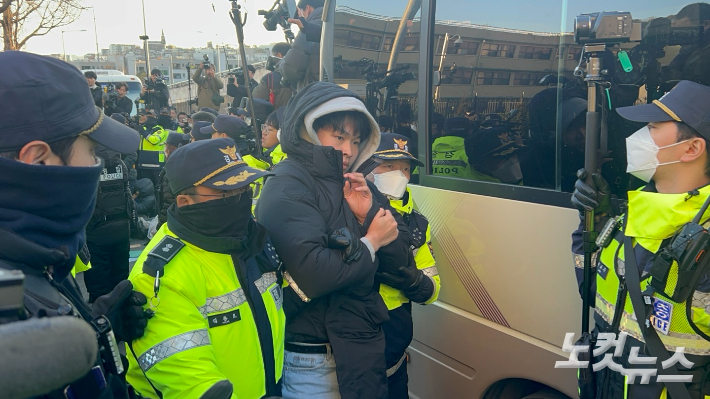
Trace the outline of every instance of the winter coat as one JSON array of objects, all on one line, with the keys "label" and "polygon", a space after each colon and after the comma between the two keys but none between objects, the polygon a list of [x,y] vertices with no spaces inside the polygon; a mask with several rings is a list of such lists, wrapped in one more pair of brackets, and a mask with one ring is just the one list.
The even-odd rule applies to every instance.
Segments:
[{"label": "winter coat", "polygon": [[220,104],[215,104],[212,100],[213,94],[219,94],[224,85],[221,79],[215,76],[209,79],[203,73],[203,68],[196,68],[192,78],[198,85],[198,102],[197,104],[198,108],[208,107],[216,110],[220,110]]},{"label": "winter coat", "polygon": [[94,88],[89,87],[96,106],[101,108],[102,110],[103,108],[103,102],[102,100],[103,90],[100,84],[96,83]]},{"label": "winter coat", "polygon": [[284,57],[278,69],[284,79],[290,82],[290,87],[298,91],[311,83],[319,80],[320,72],[320,36],[322,24],[322,16],[323,8],[319,7],[310,13],[306,21],[305,29],[297,34],[292,47]]},{"label": "winter coat", "polygon": [[158,229],[163,224],[167,222],[167,213],[168,209],[171,205],[175,203],[175,197],[170,188],[168,180],[164,169],[160,171],[159,180],[159,190],[157,200],[159,208],[158,211]]},{"label": "winter coat", "polygon": [[[285,111],[280,143],[288,157],[273,168],[274,175],[268,179],[256,208],[257,221],[269,229],[275,247],[293,283],[284,292],[284,307],[287,317],[286,342],[323,343],[328,342],[333,346],[341,398],[381,398],[387,396],[386,368],[384,358],[384,336],[380,325],[388,319],[386,307],[373,287],[377,261],[406,259],[409,252],[408,234],[403,234],[391,244],[380,249],[374,263],[368,250],[364,248],[360,259],[349,264],[343,261],[342,251],[328,248],[328,235],[338,228],[349,227],[358,240],[365,235],[372,219],[381,206],[389,207],[388,201],[379,202],[374,194],[373,205],[363,225],[359,225],[343,195],[342,153],[331,147],[321,146],[316,135],[307,132],[303,122],[305,115],[319,105],[338,97],[356,97],[353,93],[331,83],[317,82],[300,91]],[[375,128],[369,138],[361,143],[358,157],[351,162],[351,170],[356,170],[359,165],[373,154],[379,142],[379,130]],[[299,290],[311,300],[305,303],[299,296]],[[400,220],[400,232],[406,232],[408,227]]]},{"label": "winter coat", "polygon": [[263,76],[260,83],[253,92],[253,96],[270,102],[270,94],[272,90],[274,94],[274,109],[278,109],[281,107],[286,105],[292,96],[293,91],[290,87],[286,87],[281,84],[282,74],[277,71],[270,72]]},{"label": "winter coat", "polygon": [[136,212],[138,215],[151,216],[155,216],[156,199],[154,186],[150,179],[144,178],[136,180],[135,189],[140,194],[134,199]]}]

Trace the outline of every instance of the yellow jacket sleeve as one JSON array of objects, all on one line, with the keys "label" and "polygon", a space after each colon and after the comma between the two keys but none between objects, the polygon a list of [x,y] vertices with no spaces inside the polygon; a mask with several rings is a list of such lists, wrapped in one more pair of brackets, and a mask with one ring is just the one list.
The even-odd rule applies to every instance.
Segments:
[{"label": "yellow jacket sleeve", "polygon": [[[155,309],[155,315],[149,322],[143,337],[132,342],[132,346],[138,359],[129,353],[130,368],[127,377],[129,382],[145,396],[158,397],[145,379],[145,375],[162,394],[164,399],[179,399],[198,398],[215,384],[228,378],[218,369],[209,337],[208,323],[191,297],[200,293],[189,293],[177,282],[171,279],[168,274],[160,279],[159,303]],[[143,273],[130,277],[135,289],[143,293],[150,299],[153,295],[154,278]],[[233,399],[238,397],[233,394]]]},{"label": "yellow jacket sleeve", "polygon": [[431,278],[434,284],[434,291],[432,295],[424,304],[430,304],[437,300],[441,288],[440,279],[436,265],[435,259],[433,253],[433,249],[431,241],[431,237],[430,226],[427,226],[426,237],[426,241],[419,249],[415,255],[415,262],[418,269],[422,270],[427,277]]},{"label": "yellow jacket sleeve", "polygon": [[166,129],[159,129],[161,130],[157,130],[149,135],[146,139],[148,141],[152,144],[155,145],[159,145],[164,142],[165,142],[169,133]]}]

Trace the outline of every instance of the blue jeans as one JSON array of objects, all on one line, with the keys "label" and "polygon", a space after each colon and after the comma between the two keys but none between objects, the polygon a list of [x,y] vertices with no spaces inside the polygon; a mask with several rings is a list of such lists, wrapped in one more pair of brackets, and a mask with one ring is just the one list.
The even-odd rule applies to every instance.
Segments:
[{"label": "blue jeans", "polygon": [[285,351],[284,356],[284,366],[282,380],[282,397],[285,399],[340,399],[339,389],[336,372],[336,366],[332,353],[322,354],[307,354]]}]

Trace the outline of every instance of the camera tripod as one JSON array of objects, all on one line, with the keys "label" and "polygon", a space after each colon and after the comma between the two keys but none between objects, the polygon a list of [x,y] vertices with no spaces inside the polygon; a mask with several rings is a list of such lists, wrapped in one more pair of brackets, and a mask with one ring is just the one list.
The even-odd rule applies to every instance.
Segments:
[{"label": "camera tripod", "polygon": [[[241,7],[236,0],[231,0],[232,6],[230,13],[230,17],[235,25],[243,71],[248,71],[244,42],[244,33],[243,28],[246,21],[246,15],[244,16],[244,20],[242,20]],[[261,138],[261,134],[260,129],[257,128],[257,119],[255,114],[253,98],[251,85],[245,84],[246,89],[250,106],[250,110],[252,122],[251,125],[256,140],[255,144],[257,157],[262,155]]]},{"label": "camera tripod", "polygon": [[[587,84],[587,102],[584,168],[587,172],[586,182],[593,187],[592,174],[598,173],[599,165],[599,157],[607,153],[608,141],[608,130],[606,122],[606,109],[602,106],[602,113],[599,112],[597,102],[597,89],[601,94],[601,100],[605,99],[605,92],[610,86],[610,73],[604,64],[604,57],[608,51],[606,44],[585,44],[579,63],[574,72],[575,76],[580,77],[584,76],[584,80]],[[592,259],[596,249],[595,243],[597,235],[594,228],[594,210],[584,212],[584,231],[583,235],[584,247],[584,264],[582,334],[589,333],[589,309],[594,300],[591,296]]]}]

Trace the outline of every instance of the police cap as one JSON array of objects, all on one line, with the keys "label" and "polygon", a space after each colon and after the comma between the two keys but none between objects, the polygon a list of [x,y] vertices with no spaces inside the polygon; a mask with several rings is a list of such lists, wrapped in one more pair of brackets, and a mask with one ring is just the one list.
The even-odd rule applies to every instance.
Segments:
[{"label": "police cap", "polygon": [[470,137],[466,139],[465,146],[467,149],[467,154],[476,159],[488,156],[495,157],[510,157],[520,148],[512,138],[508,129],[504,128],[490,128],[480,130],[476,132]]},{"label": "police cap", "polygon": [[403,135],[392,133],[382,133],[379,146],[373,156],[375,158],[382,160],[407,160],[418,166],[424,166],[424,164],[411,154],[409,144],[410,138]]},{"label": "police cap", "polygon": [[200,131],[201,134],[211,136],[214,132],[224,133],[231,138],[236,140],[241,139],[245,139],[247,135],[252,131],[245,121],[238,117],[231,115],[219,115],[212,124],[201,128]]},{"label": "police cap", "polygon": [[686,80],[680,82],[660,99],[648,104],[617,108],[617,112],[625,119],[638,122],[658,122],[673,121],[685,123],[694,129],[705,139],[710,140],[710,87]]},{"label": "police cap", "polygon": [[203,134],[201,131],[203,127],[208,127],[212,124],[209,122],[202,121],[198,121],[193,123],[193,127],[190,134],[194,139],[195,141],[208,140],[212,138],[211,133],[207,134]]},{"label": "police cap", "polygon": [[195,142],[179,148],[173,152],[166,163],[165,168],[171,191],[177,194],[189,187],[204,186],[225,191],[241,188],[264,176],[271,175],[271,173],[257,169],[248,166],[237,151],[236,143],[231,139],[225,138]]},{"label": "police cap", "polygon": [[68,138],[84,135],[112,150],[123,153],[130,153],[137,150],[140,140],[137,132],[121,123],[105,116],[95,104],[84,75],[75,67],[59,59],[18,51],[0,52],[0,63],[2,70],[0,77],[0,152],[13,151],[18,150],[31,141],[38,140],[49,143]]}]

